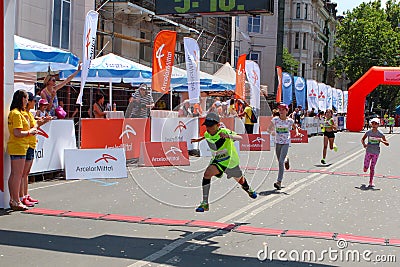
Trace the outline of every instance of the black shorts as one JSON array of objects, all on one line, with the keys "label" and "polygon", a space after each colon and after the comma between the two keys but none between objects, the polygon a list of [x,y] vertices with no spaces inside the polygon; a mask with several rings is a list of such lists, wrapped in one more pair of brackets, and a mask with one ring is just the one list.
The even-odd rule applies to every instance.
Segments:
[{"label": "black shorts", "polygon": [[27,151],[26,158],[27,161],[30,161],[34,159],[34,149],[30,147],[29,147]]},{"label": "black shorts", "polygon": [[327,136],[329,138],[335,138],[335,136],[334,131],[328,131],[330,132],[326,131],[324,132],[324,136]]},{"label": "black shorts", "polygon": [[219,178],[221,178],[224,172],[225,173],[226,173],[228,179],[232,177],[234,177],[239,178],[243,176],[243,174],[239,166],[237,166],[233,168],[228,168],[224,166],[222,166],[219,162],[213,161],[209,164],[216,166],[219,171],[220,172],[216,175],[215,176]]}]

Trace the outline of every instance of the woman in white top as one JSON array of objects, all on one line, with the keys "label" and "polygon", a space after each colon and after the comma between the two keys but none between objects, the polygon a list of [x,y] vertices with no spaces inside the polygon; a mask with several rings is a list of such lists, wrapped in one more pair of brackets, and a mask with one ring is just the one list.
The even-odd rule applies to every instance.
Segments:
[{"label": "woman in white top", "polygon": [[296,130],[296,136],[300,135],[298,131],[298,128],[293,119],[287,116],[289,108],[286,104],[281,103],[278,107],[279,112],[279,116],[273,117],[270,125],[268,129],[268,132],[275,136],[275,146],[276,154],[279,164],[279,170],[278,175],[277,182],[274,183],[274,187],[278,190],[282,189],[281,188],[281,183],[283,179],[284,167],[289,170],[289,158],[287,157],[290,141],[290,129]]}]

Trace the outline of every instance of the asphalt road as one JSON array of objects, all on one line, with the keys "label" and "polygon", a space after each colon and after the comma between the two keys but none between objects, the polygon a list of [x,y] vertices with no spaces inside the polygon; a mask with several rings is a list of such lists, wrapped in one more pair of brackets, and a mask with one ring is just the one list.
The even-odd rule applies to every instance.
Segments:
[{"label": "asphalt road", "polygon": [[[336,140],[339,152],[328,151],[327,166],[319,164],[322,152],[322,136],[311,137],[308,144],[293,144],[289,150],[291,169],[284,174],[283,189],[279,192],[272,187],[277,176],[275,152],[241,152],[241,165],[245,170],[246,177],[259,194],[258,199],[252,200],[233,180],[213,178],[210,195],[210,211],[198,214],[194,211],[201,199],[201,178],[210,158],[191,157],[191,166],[148,168],[128,165],[128,179],[103,179],[75,181],[55,180],[30,184],[30,194],[41,200],[37,208],[42,208],[44,213],[57,210],[58,217],[19,212],[1,211],[0,222],[0,266],[216,266],[398,266],[395,261],[400,262],[400,172],[399,167],[400,145],[400,130],[395,128],[395,134],[385,135],[390,143],[389,147],[381,146],[381,153],[376,169],[375,189],[367,188],[369,178],[363,175],[362,169],[364,152],[360,142],[363,133],[338,133]],[[137,222],[106,220],[112,215],[136,216]],[[88,212],[96,219],[78,213],[69,217],[67,211]]]}]

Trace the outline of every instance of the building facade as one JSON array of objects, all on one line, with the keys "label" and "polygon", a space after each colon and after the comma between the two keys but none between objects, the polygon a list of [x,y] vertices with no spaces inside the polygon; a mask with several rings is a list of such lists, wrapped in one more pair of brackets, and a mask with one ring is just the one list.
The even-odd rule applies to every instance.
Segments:
[{"label": "building facade", "polygon": [[[327,64],[335,55],[334,38],[337,20],[336,17],[336,4],[326,0],[285,0],[284,33],[284,37],[283,46],[287,48],[290,54],[299,62],[298,71],[295,75],[314,80],[335,86],[335,73]],[[264,15],[262,16],[238,17],[235,19],[236,23],[236,31],[233,38],[235,53],[235,62],[238,55],[247,53],[249,59],[256,61],[259,65],[261,70],[261,84],[268,86],[268,94],[273,94],[275,85],[275,71],[277,46],[276,42],[278,22],[278,0],[275,0],[275,10],[273,16]]]}]

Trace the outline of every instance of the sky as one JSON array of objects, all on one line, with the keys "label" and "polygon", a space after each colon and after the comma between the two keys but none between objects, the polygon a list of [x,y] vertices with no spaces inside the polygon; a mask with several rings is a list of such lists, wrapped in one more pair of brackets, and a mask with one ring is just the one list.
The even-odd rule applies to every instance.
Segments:
[{"label": "sky", "polygon": [[[360,5],[363,2],[371,2],[368,0],[333,0],[330,2],[334,2],[338,4],[337,5],[338,15],[342,15],[344,11],[351,10],[356,7]],[[382,4],[382,7],[384,7],[386,2],[386,0],[381,0]]]}]

